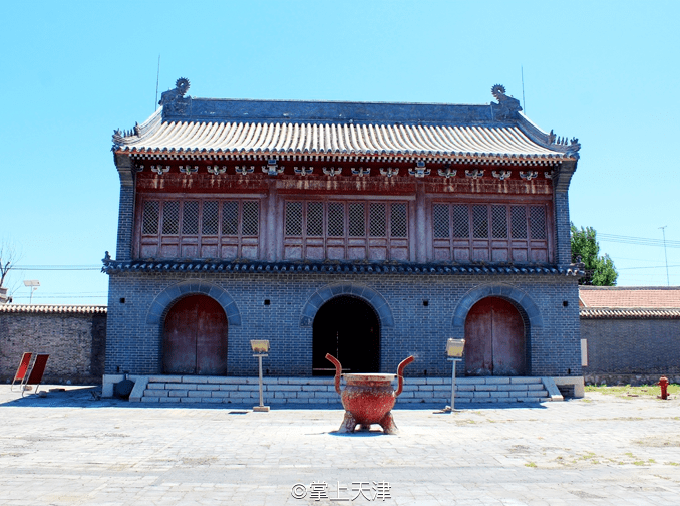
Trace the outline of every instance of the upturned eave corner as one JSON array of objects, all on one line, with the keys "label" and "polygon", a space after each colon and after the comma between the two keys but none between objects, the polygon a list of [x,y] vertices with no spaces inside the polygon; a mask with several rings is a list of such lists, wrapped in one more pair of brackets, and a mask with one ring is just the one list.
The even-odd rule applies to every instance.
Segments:
[{"label": "upturned eave corner", "polygon": [[569,160],[561,163],[555,170],[553,177],[553,183],[556,192],[564,193],[568,192],[571,180],[576,170],[577,160]]},{"label": "upturned eave corner", "polygon": [[114,163],[118,173],[121,185],[122,186],[132,186],[134,183],[134,176],[133,172],[134,164],[128,154],[126,154],[114,151],[113,155]]}]

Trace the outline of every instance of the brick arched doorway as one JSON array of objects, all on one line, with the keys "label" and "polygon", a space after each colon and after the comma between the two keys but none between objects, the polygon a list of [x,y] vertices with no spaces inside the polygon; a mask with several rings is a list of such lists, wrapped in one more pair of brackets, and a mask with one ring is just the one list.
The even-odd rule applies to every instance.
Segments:
[{"label": "brick arched doorway", "polygon": [[191,295],[177,301],[169,310],[164,320],[163,337],[162,369],[164,373],[175,374],[223,375],[227,373],[227,348],[228,326],[227,317],[223,308],[216,300],[205,295]]},{"label": "brick arched doorway", "polygon": [[359,372],[379,372],[380,364],[380,327],[378,318],[374,310],[368,303],[357,297],[342,295],[329,300],[321,306],[314,317],[313,326],[312,366],[314,375],[333,375],[335,371],[332,364],[324,358],[327,352],[335,356],[341,361],[344,371]]},{"label": "brick arched doorway", "polygon": [[465,342],[464,357],[466,375],[526,375],[526,337],[524,321],[518,309],[511,303],[499,297],[487,297],[480,300],[470,308],[465,321]]}]

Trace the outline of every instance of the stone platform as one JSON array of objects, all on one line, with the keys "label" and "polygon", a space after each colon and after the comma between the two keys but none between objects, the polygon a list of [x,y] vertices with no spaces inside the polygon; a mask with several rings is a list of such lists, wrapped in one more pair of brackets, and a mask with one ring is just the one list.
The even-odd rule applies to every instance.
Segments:
[{"label": "stone platform", "polygon": [[[136,385],[129,401],[146,403],[227,404],[238,406],[248,406],[259,403],[259,381],[257,377],[174,375],[152,375],[148,376],[131,376]],[[552,377],[487,377],[456,377],[456,405],[494,403],[534,403],[550,401],[562,401],[563,397]],[[334,388],[333,377],[266,377],[263,382],[264,401],[265,405],[284,405],[299,406],[340,407],[340,399]],[[410,378],[406,377],[402,394],[397,398],[397,405],[450,405],[451,387],[451,378],[424,377]],[[112,386],[109,392],[105,387],[104,397],[112,396]]]}]

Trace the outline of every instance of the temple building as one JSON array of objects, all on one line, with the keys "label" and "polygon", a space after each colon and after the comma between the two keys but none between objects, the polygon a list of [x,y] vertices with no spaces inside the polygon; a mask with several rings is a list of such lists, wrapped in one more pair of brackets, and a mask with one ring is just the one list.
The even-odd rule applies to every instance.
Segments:
[{"label": "temple building", "polygon": [[113,159],[121,181],[116,258],[107,253],[102,270],[109,275],[109,292],[105,376],[128,372],[138,375],[254,376],[258,370],[248,341],[268,338],[272,346],[265,364],[268,377],[307,377],[332,374],[334,368],[323,356],[331,351],[347,370],[357,372],[394,372],[400,360],[411,354],[417,358],[406,370],[408,376],[445,377],[452,373],[444,352],[447,338],[465,338],[464,359],[457,372],[463,376],[543,376],[583,391],[579,318],[579,265],[571,262],[568,188],[579,157],[580,143],[543,132],[522,113],[521,104],[500,85],[492,86],[493,101],[481,105],[219,99],[189,97],[189,79],[180,78],[175,89],[164,92],[157,112],[128,132],[114,132]]}]

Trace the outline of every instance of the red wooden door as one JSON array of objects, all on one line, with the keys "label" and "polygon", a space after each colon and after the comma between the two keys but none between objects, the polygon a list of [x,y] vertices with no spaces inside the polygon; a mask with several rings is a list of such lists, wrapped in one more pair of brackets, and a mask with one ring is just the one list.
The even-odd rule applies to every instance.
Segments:
[{"label": "red wooden door", "polygon": [[468,313],[465,324],[465,367],[467,375],[522,375],[526,373],[526,354],[524,322],[518,310],[511,303],[496,297],[487,297],[476,303]]},{"label": "red wooden door", "polygon": [[228,324],[225,312],[219,303],[212,298],[202,295],[193,295],[180,300],[169,310],[164,323],[163,356],[163,373],[180,374],[224,375],[227,371],[227,336]]}]

